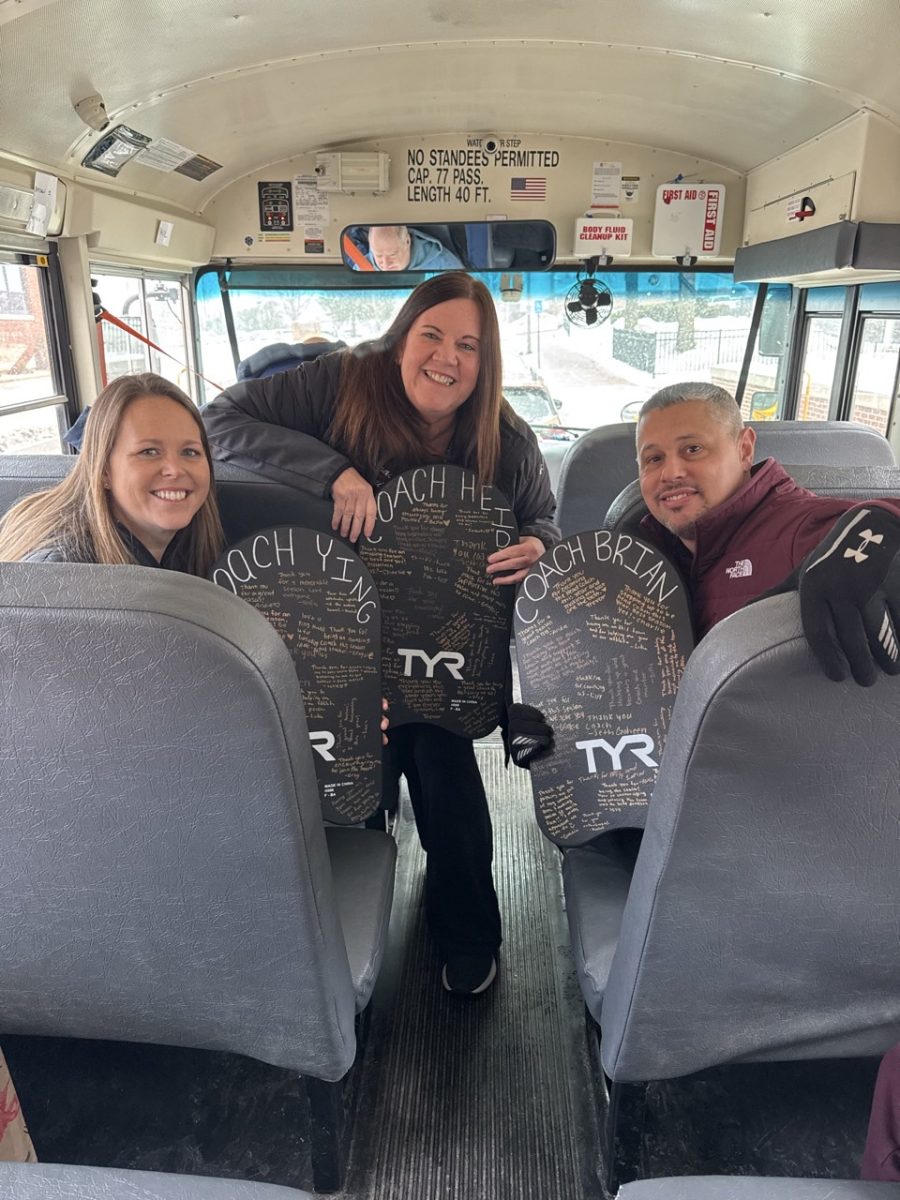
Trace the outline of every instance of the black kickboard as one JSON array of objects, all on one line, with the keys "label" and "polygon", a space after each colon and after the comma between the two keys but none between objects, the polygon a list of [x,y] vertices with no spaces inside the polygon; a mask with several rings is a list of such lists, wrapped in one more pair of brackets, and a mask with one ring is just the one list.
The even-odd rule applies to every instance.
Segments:
[{"label": "black kickboard", "polygon": [[350,547],[337,537],[296,526],[281,526],[257,530],[224,551],[211,572],[212,581],[241,597],[263,614],[280,634],[292,656],[301,688],[324,818],[340,824],[357,824],[376,811],[381,799],[381,707],[380,650],[381,602],[369,571]]},{"label": "black kickboard", "polygon": [[519,539],[511,504],[496,487],[480,484],[473,473],[453,465],[435,464],[404,472],[377,491],[378,517],[371,538],[360,538],[359,553],[371,572],[382,601],[382,673],[392,726],[427,721],[472,740],[487,735],[498,725],[503,714],[514,587],[494,585],[486,571],[488,555]]},{"label": "black kickboard", "polygon": [[683,668],[694,643],[688,597],[677,568],[660,550],[628,533],[603,530],[572,535],[544,555],[521,583],[515,606],[515,635],[523,701],[541,710],[555,730],[555,751],[530,765],[537,820],[546,836],[560,846],[578,846],[611,829],[643,827]]}]

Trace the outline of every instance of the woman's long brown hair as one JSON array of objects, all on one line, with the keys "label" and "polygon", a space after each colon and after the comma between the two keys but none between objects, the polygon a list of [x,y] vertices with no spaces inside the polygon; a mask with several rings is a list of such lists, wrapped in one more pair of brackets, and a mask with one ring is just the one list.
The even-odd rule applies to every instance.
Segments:
[{"label": "woman's long brown hair", "polygon": [[421,283],[409,296],[386,333],[377,341],[365,343],[346,355],[330,439],[371,482],[383,468],[397,473],[429,461],[433,456],[424,439],[428,427],[406,395],[401,378],[399,360],[410,329],[418,317],[435,306],[454,299],[470,299],[477,305],[481,317],[479,375],[470,398],[457,410],[453,441],[460,464],[476,472],[484,483],[495,483],[500,459],[500,415],[510,419],[511,412],[501,393],[501,359],[498,320],[491,295],[482,282],[461,271],[444,272]]}]

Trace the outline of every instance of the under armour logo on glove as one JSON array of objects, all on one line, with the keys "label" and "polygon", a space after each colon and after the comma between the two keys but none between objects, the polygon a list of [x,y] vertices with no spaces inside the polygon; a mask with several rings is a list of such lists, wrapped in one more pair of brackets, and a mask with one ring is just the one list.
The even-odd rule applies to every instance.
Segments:
[{"label": "under armour logo on glove", "polygon": [[861,563],[869,557],[865,550],[869,543],[881,544],[883,541],[883,534],[874,534],[869,528],[860,533],[860,544],[856,549],[850,548],[845,549],[844,553],[844,557],[849,558],[853,558],[857,563]]},{"label": "under armour logo on glove", "polygon": [[884,508],[857,507],[842,516],[822,543],[809,555],[799,572],[799,592],[804,633],[828,677],[838,682],[850,673],[859,685],[870,686],[876,681],[879,668],[890,675],[900,674],[900,522],[900,518]]},{"label": "under armour logo on glove", "polygon": [[508,742],[510,755],[516,765],[525,768],[532,761],[551,751],[553,747],[553,730],[540,711],[529,705],[514,703],[508,708]]}]

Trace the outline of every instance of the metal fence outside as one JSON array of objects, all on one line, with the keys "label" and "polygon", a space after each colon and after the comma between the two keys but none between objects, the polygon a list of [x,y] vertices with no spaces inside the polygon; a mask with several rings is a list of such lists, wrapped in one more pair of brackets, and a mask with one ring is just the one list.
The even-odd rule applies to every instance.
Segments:
[{"label": "metal fence outside", "polygon": [[655,377],[677,372],[684,375],[707,372],[709,368],[719,365],[734,365],[742,361],[747,339],[747,331],[740,329],[702,330],[693,332],[690,348],[678,350],[679,331],[654,331],[613,329],[613,357]]}]

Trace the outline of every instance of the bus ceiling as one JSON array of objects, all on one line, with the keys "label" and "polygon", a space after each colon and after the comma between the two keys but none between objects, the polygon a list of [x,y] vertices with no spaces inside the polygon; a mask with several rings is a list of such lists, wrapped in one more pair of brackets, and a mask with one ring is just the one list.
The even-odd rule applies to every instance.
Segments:
[{"label": "bus ceiling", "polygon": [[[115,0],[23,0],[0,6],[0,236],[80,238],[92,260],[145,262],[180,269],[214,260],[341,263],[343,231],[356,224],[479,227],[484,221],[550,222],[557,232],[556,259],[573,264],[595,255],[616,264],[729,267],[738,252],[847,224],[900,221],[900,76],[894,66],[900,46],[895,0],[822,0],[816,6],[722,8],[720,0],[696,0],[689,10],[665,0],[614,6],[583,0],[540,6],[501,0],[489,8],[438,0],[412,8],[398,0],[336,1],[323,8],[309,0],[277,0],[236,9],[215,1],[135,0],[125,21]],[[871,28],[883,35],[851,53]],[[547,250],[527,244],[544,267]]]}]

